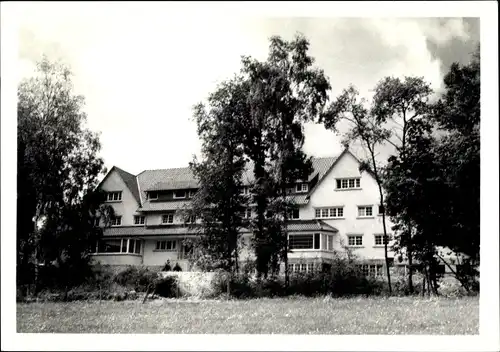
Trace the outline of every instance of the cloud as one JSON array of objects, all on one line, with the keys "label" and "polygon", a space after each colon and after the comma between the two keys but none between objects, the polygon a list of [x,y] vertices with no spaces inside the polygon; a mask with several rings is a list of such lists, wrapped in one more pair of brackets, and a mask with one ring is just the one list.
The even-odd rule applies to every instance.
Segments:
[{"label": "cloud", "polygon": [[[266,58],[269,36],[281,35],[289,39],[297,32],[303,32],[311,42],[310,51],[318,66],[324,69],[332,84],[332,97],[353,83],[368,98],[374,86],[384,76],[424,76],[436,90],[441,86],[443,74],[441,58],[432,51],[429,40],[443,49],[452,40],[469,41],[468,25],[459,19],[444,20],[424,19],[367,18],[359,19],[323,18],[243,18],[224,16],[215,18],[198,14],[191,17],[181,16],[175,12],[156,11],[155,7],[112,6],[110,2],[98,5],[61,5],[56,12],[53,6],[43,7],[31,5],[23,14],[20,33],[20,74],[25,76],[32,72],[34,63],[45,53],[52,59],[59,58],[68,63],[75,74],[74,83],[76,92],[86,97],[89,128],[102,132],[103,155],[107,166],[117,165],[135,174],[145,169],[185,166],[200,148],[195,125],[191,118],[193,105],[208,96],[218,82],[230,77],[240,69],[240,55],[250,55],[262,59]],[[306,136],[305,151],[317,156],[331,155],[340,151],[339,139],[319,125],[309,124],[305,126]]]}]

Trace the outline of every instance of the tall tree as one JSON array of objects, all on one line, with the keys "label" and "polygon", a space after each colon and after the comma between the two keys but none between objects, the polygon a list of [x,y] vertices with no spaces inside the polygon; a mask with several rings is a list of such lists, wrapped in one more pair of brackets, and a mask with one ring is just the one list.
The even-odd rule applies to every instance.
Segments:
[{"label": "tall tree", "polygon": [[[358,91],[352,86],[347,89],[333,102],[325,113],[321,117],[320,121],[324,123],[325,128],[338,132],[338,125],[340,121],[348,121],[350,126],[348,131],[344,135],[343,145],[347,148],[353,141],[359,141],[368,155],[367,160],[363,160],[360,166],[360,171],[368,171],[373,175],[378,186],[380,204],[384,205],[383,172],[382,168],[377,159],[378,150],[390,136],[390,132],[378,123],[376,115],[370,110],[365,107],[366,103],[365,99],[360,99]],[[385,212],[382,212],[382,218],[384,237],[384,252],[386,267],[386,272],[388,281],[389,293],[392,293],[392,289],[390,275],[390,262],[388,256],[388,239]]]},{"label": "tall tree", "polygon": [[[444,260],[437,251],[437,247],[446,247],[457,253],[463,253],[473,262],[479,262],[479,183],[480,147],[479,134],[480,104],[479,55],[477,52],[469,65],[461,66],[454,63],[445,77],[446,92],[443,97],[431,107],[430,113],[433,121],[438,123],[439,133],[431,134],[430,119],[421,119],[410,125],[405,155],[394,156],[389,161],[386,186],[388,193],[388,212],[394,215],[396,225],[411,224],[416,230],[411,240],[413,249],[427,268],[434,292],[438,292],[434,269],[436,257]],[[466,289],[470,288],[470,277],[456,275]]]},{"label": "tall tree", "polygon": [[[429,84],[425,82],[423,78],[419,77],[406,77],[402,80],[398,78],[390,77],[386,77],[377,84],[374,97],[372,110],[375,117],[375,123],[380,126],[385,126],[386,129],[391,131],[387,142],[391,144],[395,147],[396,151],[402,159],[406,159],[407,142],[409,131],[413,123],[419,124],[422,119],[427,119],[429,108],[429,99],[432,92]],[[404,248],[406,255],[408,259],[409,269],[408,281],[410,293],[413,293],[413,286],[412,241],[411,241],[413,230],[410,222],[405,225],[400,237],[396,238],[399,243],[400,247]]]},{"label": "tall tree", "polygon": [[[21,82],[18,88],[18,167],[17,186],[18,200],[17,225],[18,273],[24,273],[30,262],[47,263],[57,259],[60,263],[67,260],[78,261],[86,256],[92,236],[88,232],[101,231],[96,227],[94,219],[101,200],[99,196],[92,195],[100,174],[104,172],[102,159],[97,156],[100,146],[98,135],[85,128],[86,114],[82,111],[84,100],[82,96],[73,95],[70,69],[59,63],[53,63],[44,57],[38,64],[36,77]],[[110,214],[110,210],[102,207],[103,214]]]},{"label": "tall tree", "polygon": [[241,116],[246,114],[245,98],[247,93],[246,83],[237,78],[230,81],[225,82],[208,98],[209,110],[202,103],[195,107],[195,116],[202,145],[203,160],[199,163],[196,159],[190,164],[194,174],[200,182],[200,186],[193,200],[193,214],[201,218],[202,224],[202,239],[201,244],[202,254],[208,255],[214,268],[222,268],[233,273],[238,270],[238,242],[241,227],[245,224],[243,216],[248,201],[247,197],[241,194],[242,182],[242,176],[245,166],[245,160],[242,140],[243,136],[240,120]]},{"label": "tall tree", "polygon": [[[309,41],[299,33],[293,40],[287,41],[277,36],[271,37],[268,58],[263,62],[247,57],[243,59],[242,73],[250,85],[250,94],[248,98],[250,117],[245,121],[247,134],[246,145],[248,154],[255,166],[254,171],[256,183],[254,200],[257,206],[256,229],[256,252],[258,259],[257,268],[260,273],[267,274],[269,262],[275,263],[271,266],[274,271],[280,259],[285,262],[285,277],[288,282],[288,267],[287,263],[288,253],[286,226],[289,212],[293,205],[292,199],[288,195],[289,186],[300,179],[306,180],[312,170],[311,159],[306,156],[301,149],[304,142],[303,123],[317,119],[327,103],[330,85],[323,71],[313,66],[314,60],[308,53]],[[266,220],[266,210],[270,214]]]}]

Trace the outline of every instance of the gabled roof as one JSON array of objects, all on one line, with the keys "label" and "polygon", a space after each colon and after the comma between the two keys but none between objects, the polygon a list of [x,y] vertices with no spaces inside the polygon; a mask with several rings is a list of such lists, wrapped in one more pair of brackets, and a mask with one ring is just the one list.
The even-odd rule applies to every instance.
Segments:
[{"label": "gabled roof", "polygon": [[118,173],[138,203],[138,204],[142,204],[141,203],[138,186],[136,178],[136,176],[123,170],[123,169],[116,167],[114,167],[115,169]]},{"label": "gabled roof", "polygon": [[139,205],[141,204],[140,193],[139,193],[137,181],[135,176],[116,166],[113,166],[106,175],[96,188],[98,190],[108,177],[115,171],[116,171],[127,187]]},{"label": "gabled roof", "polygon": [[[319,185],[324,177],[332,170],[337,163],[342,157],[343,155],[347,154],[351,155],[360,165],[361,161],[347,148],[345,148],[339,156],[335,158],[334,159],[329,165],[326,169],[324,164],[322,171],[323,170],[324,170],[322,175],[319,177],[318,181],[313,188],[309,191],[308,196],[308,200],[310,196]],[[369,174],[373,176],[373,174],[371,170],[366,170]]]},{"label": "gabled roof", "polygon": [[[199,183],[189,167],[151,170],[146,170],[135,176],[118,167],[114,166],[105,178],[115,169],[140,205],[139,211],[164,211],[181,209],[189,205],[190,201],[186,200],[182,201],[176,200],[161,202],[150,202],[146,196],[146,192],[151,191],[187,189],[199,187]],[[319,183],[334,165],[340,156],[338,157],[328,157],[312,158],[312,164],[313,170],[308,179],[309,182],[317,177]],[[253,162],[248,162],[243,173],[242,179],[244,185],[251,185],[255,180],[253,172],[254,165]],[[304,194],[297,194],[292,196],[296,204],[301,205],[308,203],[308,193]]]}]

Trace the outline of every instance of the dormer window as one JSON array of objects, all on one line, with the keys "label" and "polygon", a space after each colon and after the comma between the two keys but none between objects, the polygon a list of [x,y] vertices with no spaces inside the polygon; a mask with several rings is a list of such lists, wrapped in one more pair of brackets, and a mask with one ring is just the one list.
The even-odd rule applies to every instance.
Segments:
[{"label": "dormer window", "polygon": [[306,183],[297,183],[296,186],[296,192],[299,193],[304,193],[308,192],[308,184]]},{"label": "dormer window", "polygon": [[182,199],[186,198],[187,194],[188,193],[184,190],[179,190],[181,191],[174,191],[173,194],[173,198],[176,199]]},{"label": "dormer window", "polygon": [[110,202],[117,201],[121,201],[122,197],[122,193],[121,191],[118,191],[114,192],[107,192],[107,194],[106,201]]},{"label": "dormer window", "polygon": [[151,200],[159,199],[158,198],[158,192],[154,191],[153,192],[149,192],[148,194],[148,198]]}]

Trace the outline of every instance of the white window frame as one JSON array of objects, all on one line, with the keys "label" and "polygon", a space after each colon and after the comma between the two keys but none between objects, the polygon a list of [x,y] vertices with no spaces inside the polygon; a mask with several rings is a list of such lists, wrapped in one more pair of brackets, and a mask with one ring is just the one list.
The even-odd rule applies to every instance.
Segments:
[{"label": "white window frame", "polygon": [[[143,215],[134,215],[134,225],[138,226],[146,224],[145,223],[145,216]],[[138,223],[137,220],[137,219],[139,219]]]},{"label": "white window frame", "polygon": [[[168,224],[173,224],[174,222],[174,213],[165,213],[167,214],[162,214],[161,222],[163,225]],[[171,218],[173,220],[169,221],[164,222],[166,221],[164,221],[165,217],[168,217],[169,220],[171,216]]]},{"label": "white window frame", "polygon": [[[178,190],[180,191],[173,191],[173,199],[186,199],[187,195],[187,191],[183,190],[185,191]],[[177,192],[184,192],[184,196],[181,197],[177,196]]]},{"label": "white window frame", "polygon": [[360,180],[361,182],[361,177],[349,177],[347,178],[338,178],[336,179],[335,190],[352,190],[361,189]]},{"label": "white window frame", "polygon": [[116,227],[121,226],[122,224],[122,216],[120,215],[116,216],[114,216],[111,220],[111,226]]},{"label": "white window frame", "polygon": [[[293,220],[297,220],[300,219],[300,210],[297,208],[293,208],[295,209],[290,209],[289,213],[288,214],[288,218]],[[294,217],[294,212],[296,211],[297,213],[297,217]]]},{"label": "white window frame", "polygon": [[[363,235],[361,234],[348,234],[347,237],[348,243],[347,241],[347,246],[350,247],[363,247]],[[351,238],[354,238],[354,244],[351,244],[350,241]],[[358,242],[359,237],[361,239],[361,243],[359,245]]]},{"label": "white window frame", "polygon": [[[310,232],[306,232],[302,233],[292,233],[287,235],[288,244],[288,248],[291,250],[296,251],[317,251],[324,250],[324,248],[322,248],[321,239],[324,234],[317,232],[312,233]],[[289,244],[291,243],[290,238],[296,236],[312,236],[312,247],[310,248],[294,248]],[[319,236],[318,241],[316,241],[316,237],[317,233]]]},{"label": "white window frame", "polygon": [[[315,218],[320,219],[343,219],[344,217],[344,206],[331,206],[329,207],[320,207],[314,208],[315,212]],[[339,212],[339,209],[342,213],[342,216],[338,216]],[[325,214],[324,210],[325,211],[327,216],[322,216]],[[334,212],[335,216],[331,216]]]},{"label": "white window frame", "polygon": [[[374,247],[385,247],[385,244],[383,240],[384,236],[383,234],[374,234]],[[390,242],[392,241],[392,236],[391,234],[387,234],[387,245],[390,246]],[[377,244],[377,238],[380,237],[380,242],[381,243]]]},{"label": "white window frame", "polygon": [[308,262],[304,263],[289,263],[288,266],[288,272],[292,274],[301,273],[311,273],[315,271],[315,267],[314,263]]},{"label": "white window frame", "polygon": [[[358,206],[358,218],[372,218],[374,217],[373,212],[373,205],[361,205],[363,206]],[[370,215],[367,215],[367,209],[370,209],[371,213]],[[363,212],[360,211],[363,209]],[[363,214],[363,215],[361,214],[362,212]]]},{"label": "white window frame", "polygon": [[106,202],[121,202],[122,200],[122,191],[109,191],[111,192],[106,192]]},{"label": "white window frame", "polygon": [[307,193],[309,189],[308,185],[309,184],[304,182],[302,183],[297,183],[295,187],[296,194],[297,193]]},{"label": "white window frame", "polygon": [[[99,243],[96,244],[96,246],[94,254],[126,254],[141,255],[142,246],[142,242],[140,239],[128,238],[107,238],[107,240],[119,240],[120,242],[120,247],[119,245],[120,251],[118,252],[100,252],[99,249]],[[139,243],[138,249],[136,245],[138,241]],[[106,241],[106,239],[102,239],[99,241]],[[132,252],[130,252],[130,248],[132,248]],[[125,251],[123,250],[125,247]],[[133,244],[132,246],[130,245]]]},{"label": "white window frame", "polygon": [[186,217],[185,222],[187,224],[192,224],[196,223],[196,216],[192,215],[190,215]]}]

